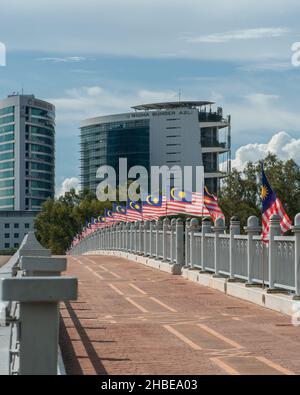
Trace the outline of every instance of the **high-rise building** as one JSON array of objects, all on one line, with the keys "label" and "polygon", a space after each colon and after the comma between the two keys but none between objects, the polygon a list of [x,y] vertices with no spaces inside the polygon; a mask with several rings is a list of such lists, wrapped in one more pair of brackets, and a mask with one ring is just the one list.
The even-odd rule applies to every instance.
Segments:
[{"label": "high-rise building", "polygon": [[[205,173],[205,183],[210,191],[217,192],[220,184],[220,180],[228,175],[230,160],[230,116],[224,118],[221,106],[214,111],[212,107],[214,103],[207,101],[181,101],[140,105],[133,107],[134,111],[127,113],[93,118],[82,121],[80,126],[81,132],[81,188],[95,191],[99,182],[96,177],[96,170],[103,165],[113,166],[118,174],[118,164],[119,158],[128,158],[128,168],[138,165],[144,166],[148,169],[152,166],[199,166],[203,165]],[[219,164],[223,163],[221,170]]]},{"label": "high-rise building", "polygon": [[50,103],[37,99],[32,95],[21,95],[17,94],[8,96],[8,98],[0,101],[0,210],[13,211],[35,210],[40,210],[42,203],[46,201],[48,197],[54,197],[55,157],[55,107]]}]

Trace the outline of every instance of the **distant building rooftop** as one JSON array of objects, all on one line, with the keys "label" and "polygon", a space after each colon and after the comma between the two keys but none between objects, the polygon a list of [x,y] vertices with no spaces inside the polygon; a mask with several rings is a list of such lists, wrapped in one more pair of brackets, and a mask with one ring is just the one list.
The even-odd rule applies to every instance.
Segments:
[{"label": "distant building rooftop", "polygon": [[131,107],[136,110],[152,110],[169,109],[180,108],[184,107],[191,108],[198,107],[215,104],[214,102],[206,101],[178,101],[174,102],[166,102],[158,103],[144,104]]}]

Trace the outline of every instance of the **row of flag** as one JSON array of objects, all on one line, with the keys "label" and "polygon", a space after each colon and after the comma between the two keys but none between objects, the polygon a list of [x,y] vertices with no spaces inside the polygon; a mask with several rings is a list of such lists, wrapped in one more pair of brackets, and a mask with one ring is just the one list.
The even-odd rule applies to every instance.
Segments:
[{"label": "row of flag", "polygon": [[184,191],[180,191],[173,188],[170,192],[169,199],[160,194],[154,195],[149,195],[141,202],[128,200],[126,205],[114,203],[112,209],[105,209],[104,214],[97,217],[92,217],[90,221],[87,221],[81,233],[75,236],[72,243],[72,246],[76,245],[79,241],[99,228],[106,227],[122,222],[131,222],[149,220],[157,220],[161,217],[165,217],[174,215],[183,214],[192,216],[211,217],[214,222],[219,217],[226,219],[218,204],[217,197],[210,193],[205,187],[204,194],[196,193],[189,193]]},{"label": "row of flag", "polygon": [[[131,222],[149,220],[158,220],[160,217],[184,214],[192,216],[211,217],[213,221],[220,217],[226,219],[218,203],[217,197],[209,192],[205,186],[203,195],[199,193],[189,193],[174,189],[171,190],[169,199],[162,195],[150,195],[145,198],[143,202],[128,200],[127,205],[121,205],[114,202],[112,209],[105,209],[104,214],[90,220],[85,225],[81,233],[77,234],[73,239],[72,246],[75,246],[79,241],[99,228],[106,227],[122,222]],[[268,244],[270,220],[271,216],[275,214],[279,216],[282,233],[286,232],[292,228],[292,222],[285,211],[281,202],[272,189],[267,179],[262,164],[261,171],[262,187],[261,191],[262,205],[262,241]]]}]

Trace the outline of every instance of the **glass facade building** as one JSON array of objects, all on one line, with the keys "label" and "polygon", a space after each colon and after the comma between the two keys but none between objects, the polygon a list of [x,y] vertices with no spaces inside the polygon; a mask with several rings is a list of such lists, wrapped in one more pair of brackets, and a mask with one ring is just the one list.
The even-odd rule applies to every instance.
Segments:
[{"label": "glass facade building", "polygon": [[230,116],[224,118],[222,108],[213,111],[211,102],[174,102],[147,104],[133,107],[134,111],[127,113],[93,118],[82,121],[81,126],[81,187],[95,192],[99,181],[96,177],[97,169],[103,165],[109,165],[115,168],[118,175],[119,158],[127,158],[129,168],[140,164],[148,169],[152,166],[191,166],[203,166],[205,174],[205,184],[211,192],[217,193],[220,185],[220,180],[228,175],[230,168],[231,135]]},{"label": "glass facade building", "polygon": [[116,170],[117,178],[119,173],[119,158],[127,158],[127,162],[128,168],[138,165],[145,166],[149,171],[149,120],[132,120],[134,121],[114,122],[106,122],[87,126],[81,128],[81,180],[82,188],[95,191],[99,182],[96,178],[97,169],[101,166],[106,165],[112,166]]},{"label": "glass facade building", "polygon": [[54,195],[55,159],[55,109],[53,105],[44,101],[36,99],[33,95],[13,95],[5,99],[0,101],[0,210],[10,211],[17,210],[39,210],[43,202]]}]

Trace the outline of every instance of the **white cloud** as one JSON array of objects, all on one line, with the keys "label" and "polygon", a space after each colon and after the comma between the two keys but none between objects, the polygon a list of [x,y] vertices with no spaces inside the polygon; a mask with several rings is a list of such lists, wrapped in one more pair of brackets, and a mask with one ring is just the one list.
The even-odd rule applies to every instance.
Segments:
[{"label": "white cloud", "polygon": [[[47,51],[56,55],[72,53],[81,54],[105,54],[123,56],[148,57],[181,57],[203,59],[250,60],[266,54],[271,46],[273,51],[279,59],[287,59],[291,41],[284,26],[288,26],[291,32],[295,32],[295,41],[299,25],[297,17],[300,10],[299,0],[253,0],[249,1],[219,0],[204,4],[198,0],[154,0],[150,1],[132,0],[87,0],[83,2],[79,0],[44,0],[43,2],[35,0],[5,1],[5,5],[1,10],[1,39],[11,51]],[[209,48],[205,43],[218,43],[227,45]],[[195,41],[187,42],[176,38],[183,35]],[[11,29],[11,20],[20,29]],[[73,18],[65,18],[71,8]],[[195,49],[195,42],[199,44]],[[244,47],[247,39],[247,48]]]},{"label": "white cloud", "polygon": [[300,166],[300,139],[296,139],[291,137],[287,132],[281,131],[272,136],[272,138],[265,144],[248,144],[239,148],[236,152],[235,159],[232,160],[232,167],[241,170],[245,167],[246,163],[250,161],[255,162],[255,161],[263,159],[270,153],[276,154],[278,158],[285,161],[289,159],[294,159]]},{"label": "white cloud", "polygon": [[71,189],[75,189],[76,192],[79,192],[80,187],[80,183],[79,179],[75,177],[70,177],[72,178],[68,178],[64,179],[62,183],[60,188],[57,193],[57,197],[63,196],[67,191],[68,193]]},{"label": "white cloud", "polygon": [[75,56],[69,56],[67,57],[44,57],[36,59],[36,60],[41,61],[55,63],[63,63],[74,62],[78,62],[85,61],[86,59],[85,57]]},{"label": "white cloud", "polygon": [[142,103],[169,100],[173,100],[179,95],[174,91],[169,90],[165,91],[137,90],[136,92],[126,93],[117,92],[113,91],[109,91],[99,86],[88,86],[84,87],[76,88],[66,90],[64,97],[46,99],[56,106],[57,114],[57,120],[60,122],[78,122],[86,118],[117,113],[128,112],[131,106]]},{"label": "white cloud", "polygon": [[248,29],[238,30],[220,33],[206,35],[195,37],[183,37],[187,42],[196,43],[224,43],[232,41],[241,40],[248,40],[268,38],[280,37],[288,33],[290,29],[277,27],[272,27],[270,28],[262,28]]}]

